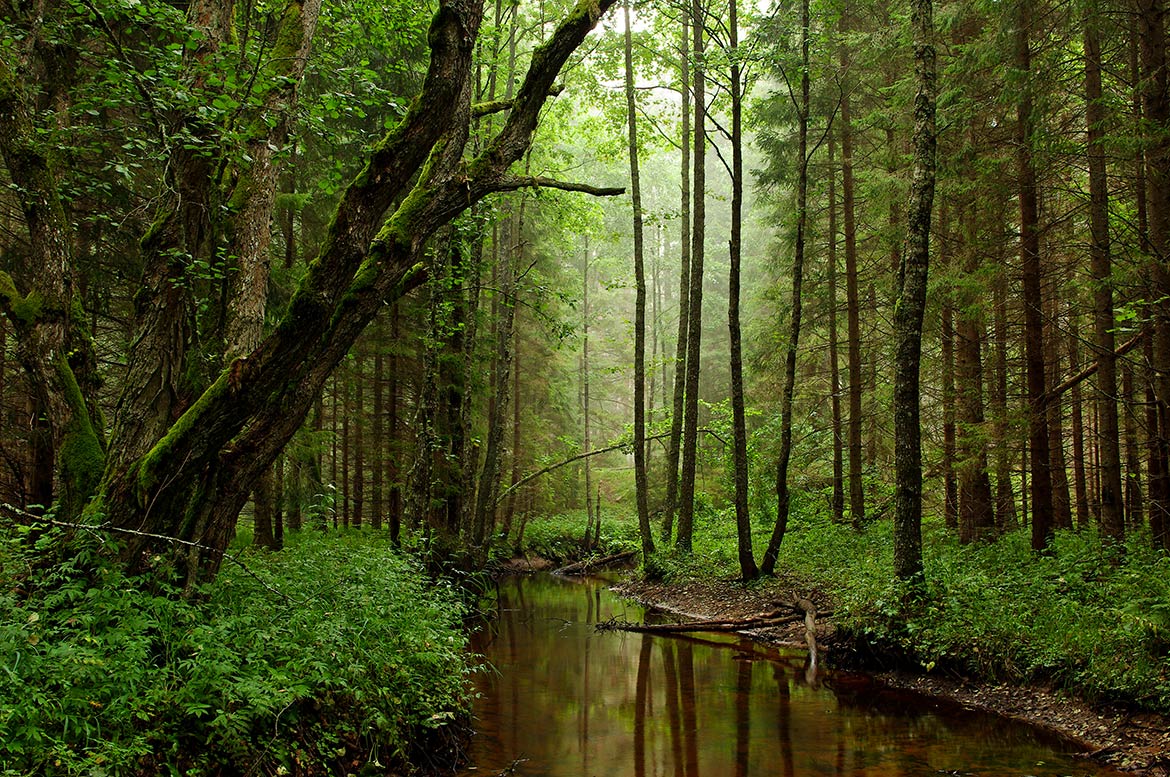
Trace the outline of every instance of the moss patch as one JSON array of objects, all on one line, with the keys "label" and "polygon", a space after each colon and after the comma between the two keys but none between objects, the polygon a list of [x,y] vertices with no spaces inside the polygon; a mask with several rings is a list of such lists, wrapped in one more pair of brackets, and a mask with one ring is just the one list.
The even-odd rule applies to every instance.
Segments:
[{"label": "moss patch", "polygon": [[164,436],[142,458],[138,467],[138,495],[140,500],[155,489],[159,481],[159,474],[162,469],[170,464],[173,453],[178,444],[186,439],[210,406],[228,390],[231,368],[222,371],[217,379],[175,422]]},{"label": "moss patch", "polygon": [[105,453],[99,437],[92,423],[86,403],[73,372],[64,356],[59,356],[55,363],[56,374],[61,383],[66,401],[70,409],[70,419],[64,428],[61,443],[57,452],[57,464],[61,478],[63,491],[61,505],[64,514],[71,517],[78,515],[100,482],[105,462]]}]

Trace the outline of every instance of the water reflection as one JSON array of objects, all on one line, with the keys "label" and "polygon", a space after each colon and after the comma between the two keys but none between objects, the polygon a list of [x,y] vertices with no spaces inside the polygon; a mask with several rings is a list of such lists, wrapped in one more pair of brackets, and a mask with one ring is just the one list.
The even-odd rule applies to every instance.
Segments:
[{"label": "water reflection", "polygon": [[806,682],[803,652],[780,652],[737,638],[668,638],[639,634],[594,632],[593,624],[614,616],[639,620],[643,613],[594,584],[546,577],[505,580],[499,588],[498,616],[475,637],[475,648],[486,654],[498,671],[478,675],[477,734],[470,749],[473,765],[464,774],[493,775],[522,758],[514,774],[532,777],[585,777],[619,775],[638,777],[731,777],[849,775],[884,777],[939,774],[1008,775],[1117,775],[1071,757],[1022,726],[996,718],[940,708],[917,697],[883,690],[855,675],[828,674],[820,686]]}]

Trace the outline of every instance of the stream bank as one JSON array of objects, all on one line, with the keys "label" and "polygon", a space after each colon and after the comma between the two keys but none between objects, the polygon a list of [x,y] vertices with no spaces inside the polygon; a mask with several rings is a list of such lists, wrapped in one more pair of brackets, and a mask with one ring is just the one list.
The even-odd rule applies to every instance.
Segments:
[{"label": "stream bank", "polygon": [[[1133,773],[1153,777],[1170,776],[1170,721],[1165,716],[1132,710],[1121,705],[1093,704],[1042,685],[995,683],[969,677],[913,672],[883,667],[881,656],[869,652],[862,661],[856,647],[841,637],[832,617],[817,619],[817,637],[827,666],[863,668],[878,680],[894,688],[912,690],[967,708],[995,713],[1036,726],[1081,745],[1092,759]],[[616,592],[646,605],[689,619],[727,619],[744,617],[770,609],[778,602],[791,600],[796,592],[814,602],[819,610],[830,610],[834,603],[822,592],[808,589],[807,584],[782,577],[746,586],[734,580],[718,579],[665,583],[628,580],[613,587]],[[752,637],[766,642],[803,647],[804,631],[802,623],[754,631]]]}]

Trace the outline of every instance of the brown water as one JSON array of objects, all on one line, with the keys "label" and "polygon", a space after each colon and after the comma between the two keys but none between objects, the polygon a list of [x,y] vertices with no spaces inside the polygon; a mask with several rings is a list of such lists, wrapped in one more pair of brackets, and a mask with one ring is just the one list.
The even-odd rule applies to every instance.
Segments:
[{"label": "brown water", "polygon": [[498,615],[475,638],[474,645],[496,669],[479,674],[475,735],[470,748],[471,765],[460,775],[496,775],[513,766],[517,777],[716,777],[846,775],[881,777],[920,775],[1118,775],[1074,756],[1068,747],[1021,724],[942,705],[917,696],[884,689],[863,676],[833,672],[808,683],[803,652],[770,649],[739,639],[660,637],[619,632],[596,633],[592,624],[613,617],[641,620],[643,609],[609,593],[603,583],[543,577],[507,579],[499,584]]}]

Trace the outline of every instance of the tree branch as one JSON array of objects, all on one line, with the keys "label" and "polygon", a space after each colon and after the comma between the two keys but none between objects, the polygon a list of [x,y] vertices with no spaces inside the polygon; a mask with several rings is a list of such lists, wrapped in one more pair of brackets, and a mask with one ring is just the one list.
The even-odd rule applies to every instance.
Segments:
[{"label": "tree branch", "polygon": [[[502,99],[478,103],[471,106],[471,114],[472,118],[480,118],[510,110],[515,106],[517,100],[511,99]],[[555,85],[549,89],[548,96],[552,97],[559,96],[564,90],[564,85]]]},{"label": "tree branch", "polygon": [[540,176],[510,176],[502,179],[496,184],[491,187],[494,192],[514,191],[525,188],[546,188],[572,192],[579,192],[601,197],[619,196],[625,193],[625,187],[598,187],[583,183],[565,182]]},{"label": "tree branch", "polygon": [[[496,500],[496,504],[500,503],[505,497],[536,478],[579,460],[625,448],[632,448],[632,441],[618,443],[595,450],[577,454],[561,461],[545,467],[519,480],[500,493]],[[646,436],[647,441],[659,440],[670,436],[670,431],[661,434]],[[725,444],[725,440],[709,429],[703,429],[696,430],[701,433],[705,433],[715,437]]]},{"label": "tree branch", "polygon": [[[1100,360],[1097,360],[1076,374],[1044,393],[1041,400],[1045,404],[1052,402],[1068,390],[1095,374],[1100,366]],[[1143,329],[1129,340],[1117,348],[1113,353],[1114,358],[1123,356],[1135,348],[1147,336],[1147,330]]]}]

